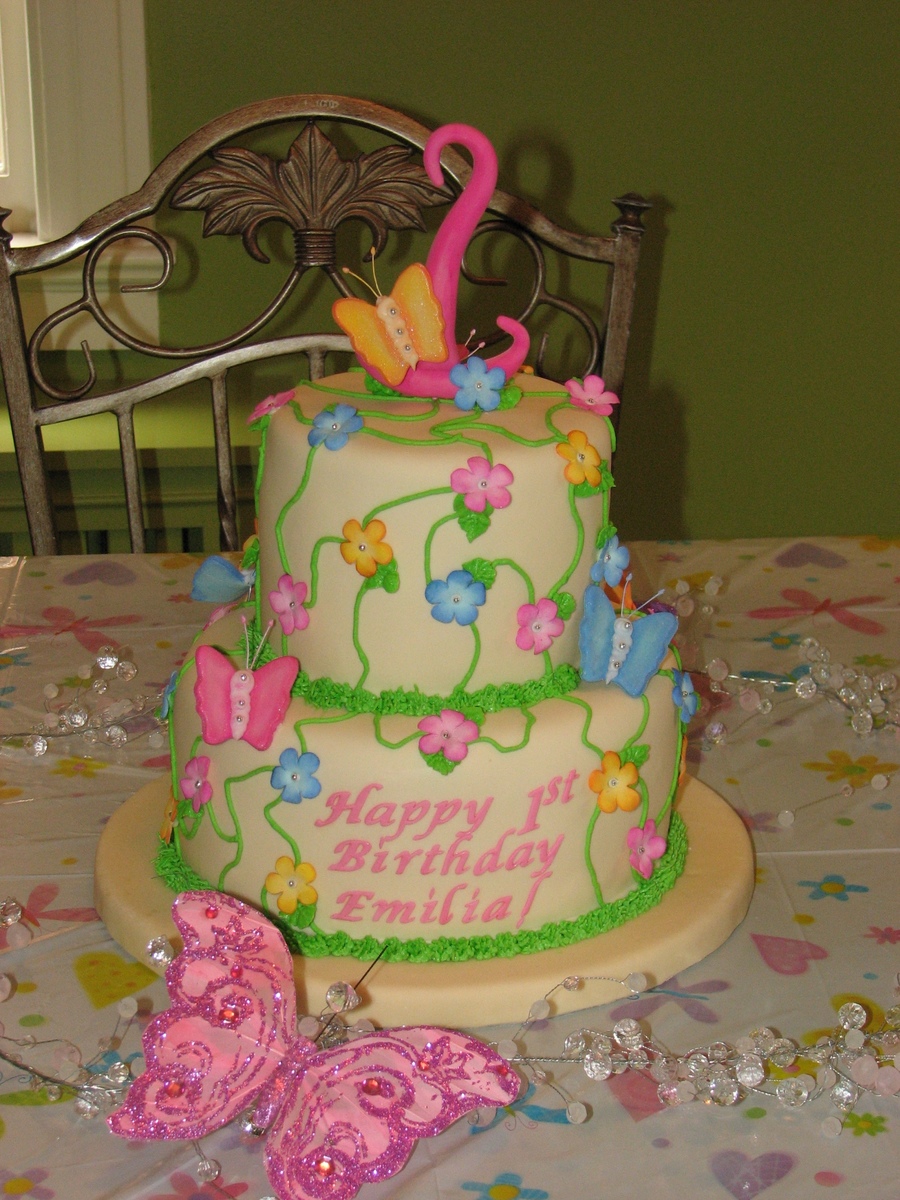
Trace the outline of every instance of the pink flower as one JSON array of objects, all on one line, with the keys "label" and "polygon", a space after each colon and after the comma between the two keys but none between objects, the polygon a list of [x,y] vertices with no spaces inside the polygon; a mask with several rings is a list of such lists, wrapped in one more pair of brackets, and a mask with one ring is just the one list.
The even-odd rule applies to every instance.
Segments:
[{"label": "pink flower", "polygon": [[271,415],[295,397],[295,388],[291,390],[269,396],[258,404],[247,419],[248,425],[264,416]]},{"label": "pink flower", "polygon": [[637,827],[630,829],[626,837],[627,846],[631,852],[629,857],[630,865],[646,879],[650,878],[654,869],[654,860],[659,859],[666,851],[666,839],[657,835],[654,819],[648,819],[643,828]]},{"label": "pink flower", "polygon": [[868,927],[870,931],[862,936],[869,938],[873,938],[878,945],[888,944],[892,945],[900,943],[900,929],[889,927],[880,928],[873,926]]},{"label": "pink flower", "polygon": [[195,813],[199,813],[202,806],[211,800],[213,792],[212,786],[206,778],[211,764],[210,758],[206,756],[198,756],[188,760],[184,768],[184,776],[179,781],[179,785],[184,798],[191,801]]},{"label": "pink flower", "polygon": [[517,619],[520,627],[516,636],[516,643],[519,648],[525,650],[533,649],[534,654],[541,653],[549,648],[553,640],[563,632],[565,622],[557,616],[557,603],[547,598],[540,598],[535,605],[527,604],[520,606],[517,612]]},{"label": "pink flower", "polygon": [[464,504],[472,512],[483,512],[487,503],[496,509],[507,507],[512,500],[506,486],[513,482],[513,473],[503,463],[492,466],[485,457],[475,456],[468,459],[468,469],[458,468],[451,473],[451,488],[465,497]]},{"label": "pink flower", "polygon": [[585,378],[583,385],[578,380],[573,378],[566,382],[565,386],[573,403],[579,407],[599,415],[608,416],[613,412],[613,406],[619,403],[619,399],[614,393],[605,391],[604,381],[596,375],[590,375]]},{"label": "pink flower", "polygon": [[476,723],[465,718],[463,713],[455,710],[443,709],[440,714],[427,716],[418,723],[418,727],[426,735],[419,740],[418,746],[421,753],[426,754],[442,753],[447,760],[454,763],[462,761],[468,753],[468,743],[474,741],[478,736],[478,727]]},{"label": "pink flower", "polygon": [[273,610],[278,615],[284,634],[305,630],[309,623],[309,613],[303,606],[308,590],[306,583],[293,581],[289,574],[283,574],[278,581],[278,589],[269,593],[269,601]]}]

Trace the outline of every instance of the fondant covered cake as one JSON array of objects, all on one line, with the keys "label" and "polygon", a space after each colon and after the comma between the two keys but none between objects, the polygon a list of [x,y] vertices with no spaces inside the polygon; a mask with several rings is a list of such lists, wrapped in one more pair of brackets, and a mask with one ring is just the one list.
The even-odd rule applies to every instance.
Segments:
[{"label": "fondant covered cake", "polygon": [[595,376],[561,386],[517,371],[527,350],[527,335],[515,321],[499,318],[513,345],[486,363],[453,343],[459,258],[493,188],[497,166],[486,140],[465,126],[440,129],[425,149],[425,167],[439,181],[441,147],[456,140],[473,151],[474,175],[438,234],[426,265],[408,269],[375,306],[347,298],[334,307],[364,367],[270,398],[254,414],[262,435],[257,489],[259,536],[242,566],[255,577],[254,593],[204,629],[179,674],[171,700],[172,790],[158,863],[173,887],[215,886],[267,910],[301,954],[447,961],[528,953],[592,937],[653,906],[675,881],[685,861],[686,837],[676,810],[684,731],[695,697],[670,648],[677,621],[668,609],[636,610],[629,586],[628,555],[609,520],[612,398]]}]

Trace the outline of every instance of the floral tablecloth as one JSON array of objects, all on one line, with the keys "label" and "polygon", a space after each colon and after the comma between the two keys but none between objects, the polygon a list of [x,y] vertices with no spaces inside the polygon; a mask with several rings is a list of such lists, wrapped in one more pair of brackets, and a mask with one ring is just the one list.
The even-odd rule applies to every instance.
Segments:
[{"label": "floral tablecloth", "polygon": [[[625,1015],[637,1018],[677,1055],[718,1040],[730,1043],[761,1026],[805,1043],[835,1026],[840,1005],[856,999],[877,1025],[898,999],[900,960],[900,742],[889,715],[900,694],[887,687],[871,733],[853,731],[849,710],[816,694],[803,700],[793,686],[826,660],[873,680],[900,667],[900,542],[869,538],[634,544],[636,595],[667,587],[683,612],[683,662],[729,679],[693,674],[704,701],[690,732],[692,769],[736,808],[753,834],[758,863],[757,887],[747,919],[719,951],[639,998],[534,1024],[524,1039],[528,1053],[557,1055],[573,1028],[608,1029]],[[44,715],[84,696],[84,673],[104,644],[139,668],[134,679],[116,679],[109,695],[156,696],[209,609],[189,600],[195,558],[163,556],[0,560],[0,738],[0,780],[0,892],[24,907],[17,934],[0,927],[3,1050],[57,1074],[84,1064],[97,1073],[119,1058],[140,1069],[140,1028],[168,1002],[163,983],[114,944],[91,907],[93,853],[102,826],[120,802],[167,767],[166,744],[132,713],[124,745],[51,737],[45,755],[30,755],[23,741]],[[363,1200],[389,1196],[465,1200],[569,1200],[574,1197],[759,1196],[884,1198],[900,1196],[900,1096],[864,1093],[837,1136],[828,1098],[790,1109],[773,1097],[750,1095],[734,1108],[694,1103],[666,1108],[648,1076],[632,1070],[599,1083],[571,1063],[552,1066],[550,1082],[531,1083],[512,1107],[419,1144],[407,1168],[393,1180],[363,1188]],[[222,1167],[215,1182],[197,1180],[198,1156],[189,1144],[125,1143],[76,1111],[72,1095],[29,1082],[28,1071],[0,1062],[0,1195],[47,1200],[204,1200],[269,1197],[261,1146],[229,1127],[205,1140],[202,1151]],[[587,1106],[589,1119],[574,1125],[564,1115],[570,1099]],[[802,644],[809,636],[821,643],[818,660]],[[816,1069],[802,1060],[781,1074]],[[507,1027],[484,1036],[511,1036]]]}]

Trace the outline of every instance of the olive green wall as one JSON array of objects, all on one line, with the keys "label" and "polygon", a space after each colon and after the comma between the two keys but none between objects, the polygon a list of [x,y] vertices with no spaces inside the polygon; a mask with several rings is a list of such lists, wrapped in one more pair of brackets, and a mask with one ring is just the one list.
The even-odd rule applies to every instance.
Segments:
[{"label": "olive green wall", "polygon": [[[706,537],[897,532],[898,358],[900,227],[897,92],[900,28],[895,0],[753,0],[719,3],[708,0],[486,0],[359,2],[348,0],[146,0],[153,153],[156,160],[201,123],[245,102],[297,92],[333,92],[366,97],[408,111],[430,125],[461,120],[483,128],[499,150],[501,186],[521,191],[565,225],[603,232],[615,214],[608,199],[628,189],[652,196],[616,466],[615,520],[628,537]],[[181,319],[177,300],[162,301],[162,331],[172,334]],[[232,303],[223,287],[216,292],[221,317]]]}]

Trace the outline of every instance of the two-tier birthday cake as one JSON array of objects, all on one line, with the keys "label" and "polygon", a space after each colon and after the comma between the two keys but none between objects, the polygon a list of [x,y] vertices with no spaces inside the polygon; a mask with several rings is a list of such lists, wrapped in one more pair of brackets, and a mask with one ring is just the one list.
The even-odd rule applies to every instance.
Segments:
[{"label": "two-tier birthday cake", "polygon": [[[487,362],[455,344],[456,292],[462,253],[496,185],[496,159],[485,137],[466,126],[444,126],[425,149],[425,169],[440,183],[440,152],[451,141],[471,150],[474,173],[439,231],[426,264],[406,268],[389,295],[337,301],[334,316],[349,333],[362,368],[301,386],[261,404],[254,415],[261,437],[257,493],[259,536],[244,558],[254,591],[206,626],[180,670],[169,697],[172,771],[157,853],[158,872],[173,889],[211,887],[249,901],[275,920],[306,969],[323,959],[325,974],[353,973],[346,957],[380,962],[405,996],[458,995],[486,981],[515,988],[518,976],[555,981],[581,962],[588,968],[675,970],[714,948],[743,916],[752,886],[750,847],[726,805],[692,823],[683,797],[685,728],[697,700],[671,646],[678,622],[669,608],[632,600],[628,554],[609,518],[612,397],[595,376],[558,385],[522,371],[529,338],[517,321],[498,319],[513,345]],[[480,997],[458,1020],[499,1020],[507,1010]],[[716,840],[716,864],[694,854],[695,834]]]}]

